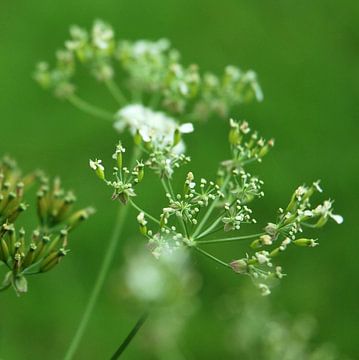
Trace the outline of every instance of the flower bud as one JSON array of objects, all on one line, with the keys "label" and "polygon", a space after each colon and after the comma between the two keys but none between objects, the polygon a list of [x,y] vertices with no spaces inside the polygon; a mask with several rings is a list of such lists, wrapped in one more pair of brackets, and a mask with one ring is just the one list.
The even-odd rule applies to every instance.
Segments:
[{"label": "flower bud", "polygon": [[22,265],[24,269],[31,265],[32,264],[34,260],[35,252],[37,248],[36,244],[32,243],[31,245],[30,243],[30,247],[26,255]]},{"label": "flower bud", "polygon": [[229,264],[233,271],[240,274],[246,274],[248,271],[248,264],[246,260],[247,259],[241,259],[233,261]]},{"label": "flower bud", "polygon": [[301,239],[294,240],[293,243],[294,244],[298,246],[307,247],[314,247],[318,245],[319,245],[316,241],[315,239],[299,238]]},{"label": "flower bud", "polygon": [[138,146],[139,145],[142,143],[142,138],[138,129],[136,131],[133,140],[134,138],[134,144]]},{"label": "flower bud", "polygon": [[142,163],[138,163],[137,167],[136,165],[137,174],[137,178],[138,182],[141,182],[143,180],[144,174],[144,164]]},{"label": "flower bud", "polygon": [[96,161],[90,160],[89,162],[90,166],[96,173],[100,180],[105,180],[105,174],[104,170],[105,170],[101,160],[94,160]]},{"label": "flower bud", "polygon": [[173,137],[173,146],[176,146],[181,140],[181,133],[179,129],[177,129],[179,128],[175,129]]},{"label": "flower bud", "polygon": [[0,259],[6,263],[7,263],[8,260],[10,255],[9,249],[7,244],[5,240],[2,238],[0,242]]},{"label": "flower bud", "polygon": [[139,224],[140,231],[142,235],[146,235],[147,233],[147,222],[145,218],[145,214],[142,212],[141,211],[137,217],[137,220]]},{"label": "flower bud", "polygon": [[22,275],[18,275],[17,277],[16,275],[14,282],[14,286],[18,294],[19,295],[23,293],[26,293],[28,289],[27,281],[25,277]]},{"label": "flower bud", "polygon": [[46,272],[50,270],[56,266],[67,253],[67,251],[63,249],[59,249],[61,250],[51,252],[51,253],[44,258],[40,265],[40,272]]},{"label": "flower bud", "polygon": [[83,209],[76,212],[68,219],[68,225],[70,229],[72,229],[79,225],[79,224],[85,220],[87,220],[89,216],[91,216],[95,211],[93,208],[89,207],[90,208]]}]

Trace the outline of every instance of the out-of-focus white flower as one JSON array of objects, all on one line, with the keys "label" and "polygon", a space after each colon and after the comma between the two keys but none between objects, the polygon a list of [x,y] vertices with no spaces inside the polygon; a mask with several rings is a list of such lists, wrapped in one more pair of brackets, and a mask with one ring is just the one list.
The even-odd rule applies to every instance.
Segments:
[{"label": "out-of-focus white flower", "polygon": [[134,56],[142,56],[148,54],[154,55],[158,55],[166,51],[170,48],[170,42],[166,39],[161,39],[155,42],[143,40],[136,41],[133,45],[132,51]]},{"label": "out-of-focus white flower", "polygon": [[92,29],[92,40],[94,45],[98,48],[102,50],[104,50],[108,49],[114,37],[114,33],[112,27],[102,21],[98,20],[94,23],[94,25]]},{"label": "out-of-focus white flower", "polygon": [[[187,123],[180,125],[172,118],[167,116],[164,112],[157,112],[140,104],[131,104],[120,109],[117,114],[117,120],[114,125],[117,130],[121,132],[128,127],[133,135],[138,131],[144,142],[152,141],[157,145],[167,145],[172,143],[175,131],[178,129],[181,133],[190,133],[194,131],[192,123]],[[176,152],[180,153],[184,151],[184,144],[181,140],[175,147]]]},{"label": "out-of-focus white flower", "polygon": [[140,301],[161,302],[164,300],[172,298],[173,302],[180,299],[173,298],[173,294],[181,295],[183,291],[187,295],[197,291],[197,285],[192,281],[194,280],[192,271],[188,263],[188,254],[184,251],[178,251],[170,253],[164,253],[159,260],[154,258],[147,252],[141,251],[129,259],[125,273],[126,285],[131,294]]},{"label": "out-of-focus white flower", "polygon": [[260,283],[259,282],[258,287],[260,291],[262,296],[266,296],[270,295],[271,292],[269,288],[266,284]]}]

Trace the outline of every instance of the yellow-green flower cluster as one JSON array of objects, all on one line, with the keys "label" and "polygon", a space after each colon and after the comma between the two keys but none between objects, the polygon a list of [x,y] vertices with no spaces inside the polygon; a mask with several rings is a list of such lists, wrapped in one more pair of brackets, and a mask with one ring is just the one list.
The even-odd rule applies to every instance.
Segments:
[{"label": "yellow-green flower cluster", "polygon": [[[0,262],[7,270],[3,281],[0,290],[5,290],[12,286],[18,294],[25,293],[27,289],[27,276],[44,273],[55,267],[68,252],[68,233],[93,213],[94,209],[88,208],[73,212],[72,207],[75,201],[74,195],[70,192],[65,192],[61,187],[59,179],[55,179],[51,187],[49,181],[38,172],[23,176],[14,161],[5,157],[0,162]],[[23,228],[17,229],[16,222],[19,216],[29,207],[24,201],[24,193],[30,186],[40,181],[40,188],[37,193],[37,199],[34,203],[37,209],[39,225],[28,235]]]}]

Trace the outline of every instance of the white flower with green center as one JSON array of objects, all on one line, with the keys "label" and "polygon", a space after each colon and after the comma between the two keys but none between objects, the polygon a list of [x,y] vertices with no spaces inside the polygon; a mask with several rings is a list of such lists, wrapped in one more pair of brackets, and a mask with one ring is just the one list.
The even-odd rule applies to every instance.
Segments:
[{"label": "white flower with green center", "polygon": [[[155,111],[140,104],[131,104],[120,109],[117,114],[117,119],[114,125],[119,132],[123,132],[127,127],[134,136],[138,131],[144,142],[152,142],[156,145],[169,145],[173,143],[175,133],[177,129],[181,134],[193,132],[193,125],[190,123],[178,124],[175,119],[168,116],[164,113]],[[182,153],[184,150],[184,144],[181,140],[174,148],[177,153]]]}]

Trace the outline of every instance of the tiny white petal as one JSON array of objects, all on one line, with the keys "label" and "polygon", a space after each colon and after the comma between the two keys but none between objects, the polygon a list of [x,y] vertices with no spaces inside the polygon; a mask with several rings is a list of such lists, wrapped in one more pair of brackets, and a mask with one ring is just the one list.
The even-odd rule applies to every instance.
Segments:
[{"label": "tiny white petal", "polygon": [[179,128],[180,132],[183,133],[190,133],[194,131],[194,128],[192,123],[186,123],[182,124]]},{"label": "tiny white petal", "polygon": [[338,224],[342,224],[344,220],[344,219],[341,215],[335,214],[330,214],[330,217]]}]

